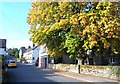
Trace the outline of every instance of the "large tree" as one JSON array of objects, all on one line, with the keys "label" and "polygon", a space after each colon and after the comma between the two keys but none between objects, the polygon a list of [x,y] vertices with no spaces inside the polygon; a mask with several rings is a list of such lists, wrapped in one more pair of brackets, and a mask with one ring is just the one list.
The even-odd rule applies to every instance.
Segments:
[{"label": "large tree", "polygon": [[19,50],[16,48],[14,48],[10,49],[12,48],[8,49],[8,55],[13,57],[18,58],[19,56]]},{"label": "large tree", "polygon": [[47,50],[48,54],[53,55],[60,55],[64,53],[68,54],[71,57],[83,58],[88,50],[92,50],[96,52],[99,52],[103,50],[109,50],[115,53],[120,53],[120,49],[118,45],[120,44],[120,16],[119,11],[118,11],[120,6],[119,3],[105,2],[93,2],[95,3],[80,2],[38,2],[36,1],[32,3],[30,11],[29,11],[27,20],[29,25],[31,26],[29,32],[31,35],[30,41],[31,39],[34,43],[41,44],[46,44],[47,46]]}]

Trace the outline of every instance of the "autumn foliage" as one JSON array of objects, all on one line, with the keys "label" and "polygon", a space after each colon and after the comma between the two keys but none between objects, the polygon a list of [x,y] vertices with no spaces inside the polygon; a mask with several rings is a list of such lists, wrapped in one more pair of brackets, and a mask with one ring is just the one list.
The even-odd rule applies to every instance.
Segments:
[{"label": "autumn foliage", "polygon": [[46,44],[47,46],[47,52],[52,56],[56,55],[60,55],[64,53],[70,55],[70,57],[74,57],[75,56],[80,57],[84,57],[85,53],[86,55],[87,50],[94,50],[94,52],[100,52],[100,51],[109,49],[110,52],[113,52],[117,54],[120,53],[120,47],[119,49],[120,41],[120,10],[120,6],[119,2],[93,2],[89,3],[85,2],[38,2],[36,1],[32,3],[31,8],[28,14],[27,20],[30,27],[29,34],[31,34],[31,36],[30,41],[31,39],[34,43],[41,44]]}]

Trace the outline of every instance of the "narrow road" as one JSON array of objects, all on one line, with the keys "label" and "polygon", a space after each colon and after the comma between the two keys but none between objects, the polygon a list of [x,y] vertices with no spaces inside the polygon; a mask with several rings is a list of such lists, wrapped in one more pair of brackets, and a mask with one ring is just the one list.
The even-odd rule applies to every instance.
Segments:
[{"label": "narrow road", "polygon": [[31,65],[27,64],[19,63],[17,64],[17,68],[9,68],[8,71],[8,82],[79,82],[81,81],[77,80],[61,76],[50,73],[45,73],[47,72],[42,71],[42,69],[37,68],[33,65]]}]

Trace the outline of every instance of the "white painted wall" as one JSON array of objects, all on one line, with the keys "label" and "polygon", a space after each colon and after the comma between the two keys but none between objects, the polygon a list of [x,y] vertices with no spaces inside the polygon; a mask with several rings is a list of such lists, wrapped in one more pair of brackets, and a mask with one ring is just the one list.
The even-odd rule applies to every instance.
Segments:
[{"label": "white painted wall", "polygon": [[[37,47],[33,50],[27,51],[29,52],[24,53],[24,54],[23,58],[24,56],[26,60],[28,63],[35,63],[35,62],[37,58],[38,56],[39,58],[39,51],[40,47],[39,46]],[[33,60],[33,58],[34,58],[34,59]]]},{"label": "white painted wall", "polygon": [[33,53],[32,57],[33,55],[32,59],[34,56],[34,60],[32,60],[32,61],[34,64],[36,60],[39,56],[39,54],[40,46],[36,47],[33,51]]},{"label": "white painted wall", "polygon": [[27,58],[29,59],[27,59],[28,63],[32,63],[33,51],[34,50],[31,50],[29,51],[28,52]]},{"label": "white painted wall", "polygon": [[46,45],[40,45],[40,49],[39,54],[43,54],[46,53]]},{"label": "white painted wall", "polygon": [[21,58],[22,52],[20,48],[19,54],[19,58]]},{"label": "white painted wall", "polygon": [[[35,63],[37,58],[39,58],[37,57],[42,58],[39,56],[43,56],[41,57],[45,56],[46,57],[47,56],[46,49],[45,45],[41,45],[37,47],[36,48],[25,53],[24,53],[23,57],[25,57],[26,61],[29,63]],[[41,62],[42,61],[38,62],[41,63]],[[34,56],[34,61],[33,59]],[[42,59],[40,59],[40,60],[41,60]]]},{"label": "white painted wall", "polygon": [[23,56],[28,63],[32,63],[32,60],[33,50],[30,50],[30,51],[23,53]]},{"label": "white painted wall", "polygon": [[48,56],[46,52],[46,45],[40,45],[39,56],[39,68],[44,68],[44,58],[47,58],[47,62],[48,60]]}]

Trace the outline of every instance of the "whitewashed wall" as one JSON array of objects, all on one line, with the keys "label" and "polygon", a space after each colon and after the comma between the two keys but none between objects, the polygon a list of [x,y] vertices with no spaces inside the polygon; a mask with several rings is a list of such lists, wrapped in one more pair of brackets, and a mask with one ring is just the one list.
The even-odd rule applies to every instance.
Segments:
[{"label": "whitewashed wall", "polygon": [[20,48],[19,53],[19,58],[21,58],[22,52]]},{"label": "whitewashed wall", "polygon": [[39,46],[33,50],[33,52],[32,59],[34,56],[34,60],[32,60],[32,61],[34,64],[36,60],[39,56],[39,54],[40,46]]},{"label": "whitewashed wall", "polygon": [[44,68],[44,63],[45,65],[44,58],[47,58],[47,66],[48,64],[48,54],[46,52],[46,45],[40,45],[39,56],[39,66],[40,68]]}]

